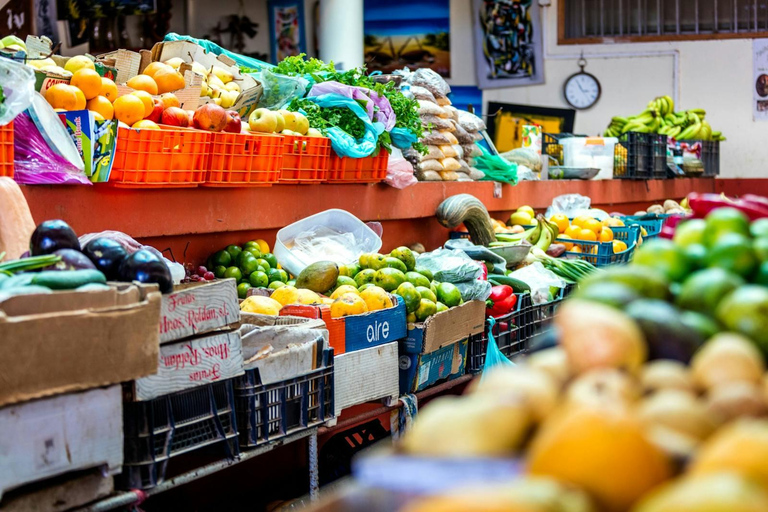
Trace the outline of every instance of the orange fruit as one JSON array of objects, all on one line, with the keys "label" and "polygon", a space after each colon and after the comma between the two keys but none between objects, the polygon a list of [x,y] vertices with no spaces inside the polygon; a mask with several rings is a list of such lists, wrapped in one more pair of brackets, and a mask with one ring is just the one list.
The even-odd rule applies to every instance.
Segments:
[{"label": "orange fruit", "polygon": [[180,100],[172,93],[164,93],[159,98],[161,102],[164,110],[171,107],[181,107]]},{"label": "orange fruit", "polygon": [[156,72],[161,69],[172,69],[171,67],[164,63],[158,61],[154,61],[149,64],[144,70],[142,74],[149,76],[153,78]]},{"label": "orange fruit", "polygon": [[609,242],[613,241],[614,237],[613,231],[608,227],[606,226],[602,228],[600,235],[600,241],[603,242]]},{"label": "orange fruit", "polygon": [[154,122],[150,120],[144,119],[133,124],[131,128],[138,129],[143,129],[160,130],[161,128]]},{"label": "orange fruit", "polygon": [[587,219],[582,226],[582,228],[591,230],[592,231],[599,235],[603,227],[601,222],[595,219]]},{"label": "orange fruit", "polygon": [[586,221],[590,220],[590,217],[582,216],[578,216],[571,221],[571,224],[582,228]]},{"label": "orange fruit", "polygon": [[597,241],[597,234],[593,231],[589,229],[585,228],[581,229],[578,235],[578,239],[580,240],[587,241]]},{"label": "orange fruit", "polygon": [[571,251],[574,245],[573,243],[566,241],[566,237],[558,236],[556,240],[556,243],[563,245],[566,249],[567,251]]},{"label": "orange fruit", "polygon": [[158,85],[152,77],[145,75],[136,75],[128,80],[125,84],[135,90],[142,90],[147,92],[152,95],[158,95]]},{"label": "orange fruit", "polygon": [[139,98],[143,102],[144,106],[144,113],[143,118],[147,117],[153,112],[154,108],[154,100],[148,92],[144,91],[133,91],[131,94]]},{"label": "orange fruit", "polygon": [[567,238],[574,239],[578,239],[578,236],[581,230],[580,226],[572,225],[565,230],[564,235]]},{"label": "orange fruit", "polygon": [[178,71],[171,69],[161,69],[156,72],[154,76],[154,79],[157,84],[158,92],[160,94],[177,90],[185,87],[185,82],[183,77]]},{"label": "orange fruit", "polygon": [[69,72],[74,73],[79,70],[85,68],[95,70],[95,65],[93,61],[89,58],[84,55],[80,55],[69,58],[65,64],[64,69]]},{"label": "orange fruit", "polygon": [[100,94],[102,86],[101,76],[94,70],[87,68],[81,68],[73,74],[69,84],[76,87],[82,91],[86,99],[89,100],[94,98]]},{"label": "orange fruit", "polygon": [[623,241],[615,240],[613,242],[613,252],[615,253],[619,253],[624,251],[627,250],[627,246]]},{"label": "orange fruit", "polygon": [[54,109],[63,109],[68,111],[77,110],[81,110],[86,108],[86,101],[83,92],[75,86],[60,83],[54,85],[47,90],[45,94],[45,98]]},{"label": "orange fruit", "polygon": [[581,246],[577,245],[574,245],[571,250],[571,252],[578,253],[582,253],[582,249]]},{"label": "orange fruit", "polygon": [[138,97],[132,94],[128,94],[117,98],[114,103],[114,116],[120,121],[130,126],[143,119],[145,111],[145,106],[143,101]]},{"label": "orange fruit", "polygon": [[101,81],[101,89],[99,95],[107,98],[110,102],[114,102],[118,95],[116,84],[110,79],[102,76]]},{"label": "orange fruit", "polygon": [[113,119],[114,113],[114,108],[112,104],[106,97],[102,96],[97,96],[87,101],[87,107],[88,109],[101,115],[104,120],[109,120]]},{"label": "orange fruit", "polygon": [[548,220],[557,225],[559,229],[559,233],[565,233],[566,229],[570,226],[570,222],[567,216],[563,214],[555,214]]}]

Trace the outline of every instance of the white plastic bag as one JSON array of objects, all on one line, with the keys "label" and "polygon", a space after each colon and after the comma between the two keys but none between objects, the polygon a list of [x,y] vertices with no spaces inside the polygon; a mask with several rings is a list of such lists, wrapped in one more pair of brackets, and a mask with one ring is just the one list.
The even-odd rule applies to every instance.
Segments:
[{"label": "white plastic bag", "polygon": [[534,304],[541,304],[553,300],[551,288],[565,288],[566,282],[556,274],[544,267],[539,261],[521,268],[511,273],[510,277],[523,281],[531,287],[531,299]]},{"label": "white plastic bag", "polygon": [[30,67],[15,61],[4,58],[0,60],[0,89],[0,125],[6,125],[22,112],[30,106],[35,90],[34,91],[35,78],[34,71]]}]

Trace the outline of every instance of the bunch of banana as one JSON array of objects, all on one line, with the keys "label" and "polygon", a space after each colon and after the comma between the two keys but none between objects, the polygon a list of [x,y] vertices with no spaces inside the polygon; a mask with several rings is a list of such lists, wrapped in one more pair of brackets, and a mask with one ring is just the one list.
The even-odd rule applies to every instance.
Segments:
[{"label": "bunch of banana", "polygon": [[502,247],[506,245],[516,245],[524,241],[539,248],[545,252],[555,240],[559,234],[559,229],[557,225],[546,220],[543,215],[539,214],[534,220],[534,225],[522,233],[511,234],[507,233],[497,233],[496,237],[498,241],[490,244],[489,247]]},{"label": "bunch of banana", "polygon": [[674,100],[670,96],[666,95],[656,98],[648,104],[647,108],[658,112],[661,116],[665,116],[674,112]]}]

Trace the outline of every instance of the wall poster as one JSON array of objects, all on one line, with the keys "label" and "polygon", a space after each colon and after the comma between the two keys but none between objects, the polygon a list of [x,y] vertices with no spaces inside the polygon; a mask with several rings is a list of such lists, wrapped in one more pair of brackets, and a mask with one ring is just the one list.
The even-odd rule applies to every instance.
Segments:
[{"label": "wall poster", "polygon": [[753,67],[754,71],[753,84],[753,119],[756,121],[768,121],[768,39],[753,39]]},{"label": "wall poster", "polygon": [[269,6],[268,10],[270,34],[270,57],[273,63],[277,63],[287,57],[306,53],[304,0],[269,0]]}]

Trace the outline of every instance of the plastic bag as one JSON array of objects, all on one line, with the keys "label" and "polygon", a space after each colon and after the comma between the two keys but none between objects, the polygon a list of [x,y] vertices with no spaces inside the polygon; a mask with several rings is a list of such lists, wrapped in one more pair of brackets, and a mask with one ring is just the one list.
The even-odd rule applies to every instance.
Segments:
[{"label": "plastic bag", "polygon": [[379,135],[384,131],[384,125],[379,122],[372,122],[367,113],[356,100],[336,94],[326,94],[322,96],[308,98],[323,108],[338,107],[345,107],[350,109],[358,118],[362,120],[366,128],[364,136],[360,139],[355,140],[352,136],[337,127],[332,127],[326,130],[326,134],[331,140],[332,147],[339,157],[363,158],[369,156],[376,150]]},{"label": "plastic bag", "polygon": [[521,181],[537,181],[540,179],[537,173],[536,173],[531,169],[524,165],[518,165],[517,169],[518,175],[518,179]]},{"label": "plastic bag", "polygon": [[436,104],[437,101],[432,92],[427,89],[423,87],[417,86],[411,86],[411,92],[416,100],[420,100],[429,101]]},{"label": "plastic bag", "polygon": [[508,359],[498,347],[497,343],[493,334],[493,327],[495,326],[496,322],[492,316],[487,319],[488,325],[487,332],[486,355],[481,380],[485,378],[493,368],[500,368],[512,366],[516,365]]},{"label": "plastic bag", "polygon": [[278,110],[288,104],[295,98],[301,98],[305,96],[310,82],[301,76],[288,76],[274,73],[271,68],[263,68],[259,73],[248,73],[262,83],[263,91],[257,105],[260,108],[266,108],[274,110]]},{"label": "plastic bag", "polygon": [[517,173],[517,165],[509,162],[496,155],[491,154],[484,148],[479,146],[484,155],[475,158],[474,163],[476,168],[485,174],[483,180],[490,181],[497,181],[514,185],[518,182]]},{"label": "plastic bag", "polygon": [[440,174],[442,181],[458,181],[459,177],[457,172],[453,171],[441,171]]},{"label": "plastic bag", "polygon": [[531,299],[534,304],[541,304],[553,300],[553,293],[551,288],[556,288],[560,289],[565,287],[567,283],[555,273],[545,268],[539,261],[521,268],[511,273],[510,277],[523,281],[531,287]]},{"label": "plastic bag", "polygon": [[429,116],[427,115],[436,116],[441,116],[445,114],[444,110],[435,103],[429,102],[430,101],[417,100],[419,104],[418,114],[422,116]]},{"label": "plastic bag", "polygon": [[345,97],[358,103],[362,103],[370,119],[382,123],[386,131],[390,131],[395,125],[396,121],[396,117],[389,101],[386,97],[381,96],[376,92],[365,88],[346,85],[332,81],[313,85],[309,93],[309,97],[319,97],[335,95]]},{"label": "plastic bag", "polygon": [[421,142],[427,145],[437,145],[435,146],[444,145],[449,145],[453,143],[446,137],[445,133],[451,133],[449,132],[443,132],[433,131],[426,134],[422,137]]},{"label": "plastic bag", "polygon": [[428,159],[430,160],[423,160],[419,166],[422,171],[432,171],[441,172],[445,170],[440,160]]},{"label": "plastic bag", "polygon": [[443,108],[449,115],[451,120],[452,120],[457,123],[458,123],[458,114],[459,110],[451,105],[445,105],[447,106],[443,106]]},{"label": "plastic bag", "polygon": [[532,148],[517,148],[501,154],[501,157],[510,162],[525,166],[536,172],[540,172],[542,167],[542,163],[540,155]]},{"label": "plastic bag", "polygon": [[437,97],[440,96],[445,96],[451,92],[450,86],[447,83],[444,78],[434,71],[428,68],[419,68],[407,77],[408,82],[412,85],[423,87],[429,90]]},{"label": "plastic bag", "polygon": [[428,153],[421,156],[421,160],[441,160],[446,157],[441,150],[439,146],[427,145]]},{"label": "plastic bag", "polygon": [[6,125],[22,112],[28,108],[32,102],[35,91],[34,87],[35,81],[35,74],[31,67],[9,59],[0,59],[0,97],[5,97],[0,104],[0,125]]},{"label": "plastic bag", "polygon": [[458,111],[458,121],[461,126],[468,132],[472,133],[481,131],[486,129],[486,125],[484,121],[479,117],[466,111]]},{"label": "plastic bag", "polygon": [[455,127],[453,133],[457,140],[459,144],[464,145],[470,145],[474,144],[474,138],[459,124],[454,121],[453,123]]},{"label": "plastic bag", "polygon": [[551,206],[547,209],[546,218],[550,218],[553,214],[563,214],[570,218],[573,218],[579,215],[586,210],[589,210],[591,205],[591,199],[590,197],[577,194],[563,194],[553,199]]},{"label": "plastic bag", "polygon": [[456,144],[457,145],[452,145],[451,147],[456,154],[455,158],[460,159],[458,160],[463,159],[464,155],[464,153],[463,149],[460,145]]},{"label": "plastic bag", "polygon": [[454,145],[458,144],[458,141],[454,134],[449,131],[442,131],[444,132],[439,132],[449,141],[448,144],[450,145]]},{"label": "plastic bag", "polygon": [[175,33],[169,33],[164,36],[164,41],[188,41],[196,44],[214,55],[225,55],[235,61],[238,66],[243,67],[261,70],[274,67],[272,64],[239,54],[232,52],[208,40],[195,38],[187,35],[182,35]]},{"label": "plastic bag", "polygon": [[384,182],[397,189],[403,189],[417,183],[412,165],[404,158],[401,151],[394,147],[388,161],[387,175]]},{"label": "plastic bag", "polygon": [[435,129],[441,131],[449,131],[453,132],[455,130],[455,126],[450,121],[434,115],[421,115],[422,126],[426,127],[431,124],[432,129]]},{"label": "plastic bag", "polygon": [[425,170],[416,170],[414,174],[419,181],[442,181],[442,177],[439,173],[435,171]]},{"label": "plastic bag", "polygon": [[354,233],[350,232],[341,233],[325,226],[317,226],[300,233],[295,237],[293,245],[290,249],[293,254],[302,261],[313,262],[311,261],[329,260],[344,264],[350,264],[356,261],[362,253],[375,252],[374,239],[356,237]]},{"label": "plastic bag", "polygon": [[461,167],[459,163],[456,159],[452,157],[448,157],[441,161],[443,168],[447,171],[457,171],[461,169]]},{"label": "plastic bag", "polygon": [[[441,145],[443,146],[439,146],[439,147],[445,158],[454,158],[458,155],[457,154],[453,146],[451,145]],[[449,169],[452,170],[457,170],[455,169]]]},{"label": "plastic bag", "polygon": [[438,249],[432,252],[420,255],[417,261],[419,268],[429,269],[433,274],[436,281],[453,283],[460,290],[463,300],[480,300],[485,301],[490,295],[492,287],[488,281],[478,279],[482,274],[482,268],[479,262],[472,260],[463,250]]},{"label": "plastic bag", "polygon": [[393,146],[402,150],[410,148],[418,139],[416,135],[411,131],[407,129],[398,127],[392,129],[390,132],[390,136]]},{"label": "plastic bag", "polygon": [[466,181],[464,182],[471,181],[475,181],[470,178],[468,174],[463,172],[458,171],[455,173],[458,177],[458,181]]}]

